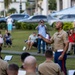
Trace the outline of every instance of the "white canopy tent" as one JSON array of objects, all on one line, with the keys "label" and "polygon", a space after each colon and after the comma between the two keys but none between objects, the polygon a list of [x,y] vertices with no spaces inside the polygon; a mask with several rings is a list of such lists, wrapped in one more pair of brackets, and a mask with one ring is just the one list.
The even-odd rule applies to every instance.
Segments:
[{"label": "white canopy tent", "polygon": [[50,14],[53,16],[57,16],[69,14],[75,14],[75,6],[73,7],[67,8],[62,10],[55,13]]}]

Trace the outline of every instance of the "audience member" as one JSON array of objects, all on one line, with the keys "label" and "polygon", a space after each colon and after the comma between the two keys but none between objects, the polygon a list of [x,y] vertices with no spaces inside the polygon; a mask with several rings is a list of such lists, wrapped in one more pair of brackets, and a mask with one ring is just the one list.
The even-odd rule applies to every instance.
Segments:
[{"label": "audience member", "polygon": [[[51,37],[49,33],[47,31],[46,33],[46,39],[50,40]],[[46,44],[46,49],[50,49],[51,47],[51,45],[47,43]]]},{"label": "audience member", "polygon": [[[40,20],[40,24],[35,28],[38,30],[38,34],[40,34],[44,37],[46,37],[46,27],[47,29],[46,25],[45,25],[43,20]],[[42,49],[44,54],[45,50],[45,46],[46,44],[44,40],[39,37],[38,38],[38,53],[41,53],[41,42],[42,40],[42,45],[43,49]]]},{"label": "audience member", "polygon": [[70,54],[70,52],[72,49],[73,46],[74,50],[74,55],[75,53],[75,34],[73,29],[70,29],[68,34],[69,44],[68,50],[67,53]]},{"label": "audience member", "polygon": [[10,33],[7,33],[6,40],[5,41],[8,48],[8,46],[12,47],[12,38]]},{"label": "audience member", "polygon": [[33,56],[28,56],[24,61],[24,66],[26,73],[26,75],[38,75],[36,72],[36,58]]},{"label": "audience member", "polygon": [[75,71],[74,74],[72,75],[75,75]]},{"label": "audience member", "polygon": [[1,57],[1,53],[3,42],[3,37],[1,33],[1,30],[0,33],[0,58],[3,58]]},{"label": "audience member", "polygon": [[4,41],[4,47],[6,47],[6,38],[8,35],[8,30],[5,30],[5,33],[3,37]]},{"label": "audience member", "polygon": [[7,68],[7,74],[10,75],[18,75],[18,72],[19,68],[17,64],[9,64]]},{"label": "audience member", "polygon": [[0,60],[0,75],[7,75],[7,73],[6,70],[7,72],[8,63],[5,61],[1,59]]},{"label": "audience member", "polygon": [[61,69],[59,65],[58,64],[53,62],[52,60],[53,58],[53,54],[52,50],[46,50],[45,54],[46,60],[46,61],[39,65],[38,70],[40,75],[63,75],[61,73]]},{"label": "audience member", "polygon": [[34,33],[30,35],[27,42],[27,50],[30,50],[35,42],[36,42],[37,36],[35,32],[32,32]]},{"label": "audience member", "polygon": [[24,63],[25,58],[28,56],[30,56],[30,53],[26,52],[24,52],[21,54],[21,58],[22,64],[21,69],[24,69],[23,65]]}]

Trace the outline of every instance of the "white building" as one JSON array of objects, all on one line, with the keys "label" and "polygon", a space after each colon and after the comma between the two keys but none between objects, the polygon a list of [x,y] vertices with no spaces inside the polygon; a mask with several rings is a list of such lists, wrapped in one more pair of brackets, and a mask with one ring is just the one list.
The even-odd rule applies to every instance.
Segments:
[{"label": "white building", "polygon": [[63,9],[68,8],[74,6],[75,6],[75,0],[56,0],[57,4],[57,11],[59,11]]},{"label": "white building", "polygon": [[[17,1],[10,4],[9,9],[14,8],[17,10],[18,13],[20,10],[20,0],[15,0]],[[21,0],[22,4],[22,10],[26,10],[26,3],[24,3],[28,0]],[[3,1],[5,0],[0,0],[0,11],[4,10],[4,2]]]},{"label": "white building", "polygon": [[[48,0],[42,0],[41,3],[40,2],[37,3],[40,5],[40,7],[42,8],[42,10],[38,7],[38,10],[37,9],[35,13],[38,13],[38,14],[48,15]],[[26,10],[26,3],[25,3],[27,0],[16,0],[17,1],[10,4],[9,9],[14,8],[17,10],[18,13],[20,11],[20,1],[22,2],[22,10]],[[4,10],[4,2],[3,2],[4,0],[0,0],[0,11]],[[37,0],[40,1],[40,0]],[[40,3],[40,4],[39,3]]]}]

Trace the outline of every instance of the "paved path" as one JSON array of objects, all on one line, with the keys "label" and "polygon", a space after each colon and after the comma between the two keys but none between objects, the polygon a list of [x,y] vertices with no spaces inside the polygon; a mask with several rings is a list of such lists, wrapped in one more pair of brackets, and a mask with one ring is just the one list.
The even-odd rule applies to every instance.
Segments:
[{"label": "paved path", "polygon": [[[6,50],[2,50],[2,53],[11,54],[15,54],[20,55],[24,52],[20,51],[14,51]],[[32,55],[35,55],[44,56],[44,54],[37,54],[37,52],[28,52]]]},{"label": "paved path", "polygon": [[[2,50],[2,53],[11,54],[15,54],[20,55],[24,52],[16,51],[4,50]],[[44,54],[38,54],[35,52],[28,52],[32,55],[34,55],[39,56],[37,55],[41,56],[44,56]],[[75,58],[75,55],[68,55],[68,58]]]}]

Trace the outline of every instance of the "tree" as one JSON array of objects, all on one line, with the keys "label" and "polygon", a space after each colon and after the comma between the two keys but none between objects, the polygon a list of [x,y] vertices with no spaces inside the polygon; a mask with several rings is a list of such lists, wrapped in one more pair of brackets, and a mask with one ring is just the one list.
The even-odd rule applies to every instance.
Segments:
[{"label": "tree", "polygon": [[49,6],[48,4],[49,10],[56,10],[56,0],[48,0]]},{"label": "tree", "polygon": [[[11,2],[12,4],[12,0],[4,0],[4,10],[5,8],[4,13],[7,8],[7,11]],[[16,0],[13,1],[15,2]],[[5,17],[5,12],[4,15]]]},{"label": "tree", "polygon": [[12,8],[8,10],[9,15],[10,14],[15,13],[17,12],[15,8]]},{"label": "tree", "polygon": [[4,3],[5,9],[8,9],[9,6],[12,1],[13,0],[4,0]]}]

